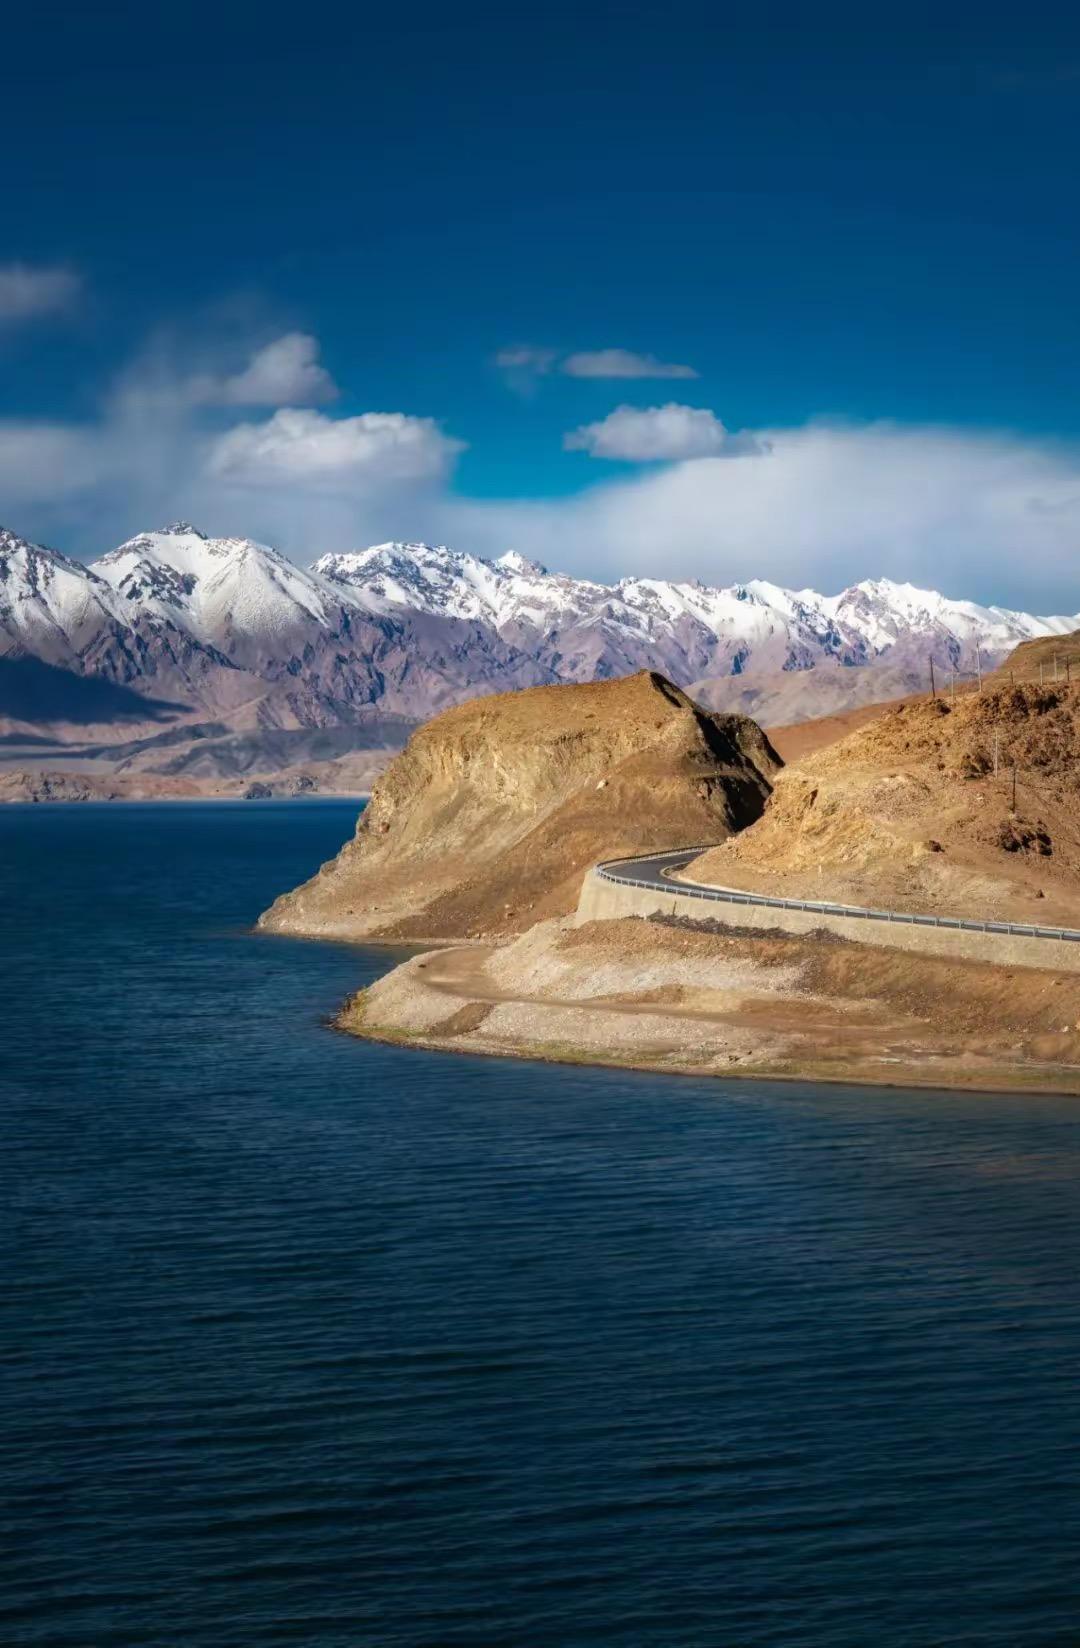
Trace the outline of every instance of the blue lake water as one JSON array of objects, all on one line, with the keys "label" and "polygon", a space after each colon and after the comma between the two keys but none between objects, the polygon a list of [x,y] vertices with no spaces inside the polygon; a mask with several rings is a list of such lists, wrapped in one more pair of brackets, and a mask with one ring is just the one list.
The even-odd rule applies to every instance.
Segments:
[{"label": "blue lake water", "polygon": [[1077,1101],[702,1082],[432,1055],[356,1043],[324,1025],[340,998],[389,964],[385,953],[251,936],[248,926],[276,892],[306,876],[351,833],[354,806],[274,804],[0,808],[0,973],[3,1221],[0,1643],[45,1648],[368,1648],[756,1645],[1065,1645],[1080,1642],[1080,1113]]}]

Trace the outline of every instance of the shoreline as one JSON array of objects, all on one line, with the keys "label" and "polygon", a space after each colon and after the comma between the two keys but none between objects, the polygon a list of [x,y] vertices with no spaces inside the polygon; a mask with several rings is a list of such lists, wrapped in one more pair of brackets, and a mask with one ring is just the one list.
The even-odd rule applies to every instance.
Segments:
[{"label": "shoreline", "polygon": [[843,1076],[819,1070],[809,1063],[805,1068],[752,1067],[729,1073],[702,1067],[623,1058],[590,1056],[581,1050],[563,1052],[543,1047],[498,1048],[455,1044],[452,1040],[429,1038],[408,1033],[354,1028],[346,1022],[344,1010],[326,1020],[328,1028],[357,1040],[422,1052],[435,1052],[455,1057],[476,1057],[626,1071],[724,1083],[739,1081],[794,1084],[808,1083],[848,1088],[872,1087],[887,1092],[982,1092],[999,1097],[1024,1092],[1041,1097],[1080,1097],[1080,1069],[1076,1074],[1074,1086],[1037,1085],[1020,1079],[1020,1073],[996,1081],[988,1073],[972,1072],[969,1080],[938,1074],[935,1079],[893,1079],[863,1072]]},{"label": "shoreline", "polygon": [[[565,919],[542,923],[510,942],[420,948],[343,1004],[330,1021],[335,1030],[361,1039],[429,1051],[636,1070],[655,1074],[903,1089],[1080,1096],[1080,980],[1051,972],[1030,973],[1034,992],[1030,1009],[1016,1010],[1012,971],[979,962],[945,964],[836,940],[715,934],[641,918],[575,926]],[[954,986],[949,1015],[940,1009],[945,982]]]}]

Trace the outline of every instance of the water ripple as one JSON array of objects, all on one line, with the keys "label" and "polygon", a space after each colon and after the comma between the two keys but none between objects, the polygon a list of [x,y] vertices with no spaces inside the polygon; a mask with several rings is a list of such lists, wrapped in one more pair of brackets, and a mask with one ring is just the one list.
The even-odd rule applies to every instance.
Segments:
[{"label": "water ripple", "polygon": [[0,1641],[15,1648],[548,1648],[790,1648],[1064,1645],[1080,1638],[1075,1552],[1080,1531],[1080,1110],[1069,1101],[723,1085],[416,1054],[353,1043],[324,1029],[333,1004],[392,960],[382,953],[260,939],[245,931],[257,909],[328,857],[352,825],[348,808],[264,807],[0,809],[0,954],[5,964],[3,1205],[5,1209]]}]

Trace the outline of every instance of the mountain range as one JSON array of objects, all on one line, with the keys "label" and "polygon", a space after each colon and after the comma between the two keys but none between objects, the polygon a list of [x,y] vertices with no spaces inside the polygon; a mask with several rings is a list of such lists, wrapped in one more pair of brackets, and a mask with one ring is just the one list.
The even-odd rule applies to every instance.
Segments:
[{"label": "mountain range", "polygon": [[44,736],[151,763],[160,755],[173,773],[192,760],[208,771],[231,750],[245,772],[268,742],[303,756],[320,733],[324,748],[363,748],[399,743],[409,725],[469,696],[515,687],[610,678],[643,668],[656,669],[714,708],[751,709],[762,720],[780,705],[787,720],[925,685],[931,658],[942,673],[996,663],[1022,640],[1074,631],[1080,616],[1040,617],[955,599],[886,580],[865,580],[832,597],[758,581],[726,587],[651,578],[625,578],[611,585],[556,574],[512,551],[493,561],[446,547],[394,542],[320,557],[304,569],[273,548],[243,538],[213,538],[180,522],[136,537],[87,565],[0,529],[0,737],[8,744]]}]

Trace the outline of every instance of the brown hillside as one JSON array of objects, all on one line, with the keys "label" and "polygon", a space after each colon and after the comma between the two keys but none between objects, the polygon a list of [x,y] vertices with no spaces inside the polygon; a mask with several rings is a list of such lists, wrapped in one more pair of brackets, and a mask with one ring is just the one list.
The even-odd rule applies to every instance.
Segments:
[{"label": "brown hillside", "polygon": [[766,727],[767,735],[786,766],[797,762],[825,747],[836,743],[858,729],[894,711],[900,704],[907,705],[927,695],[921,693],[915,697],[895,698],[885,702],[876,702],[784,725]]},{"label": "brown hillside", "polygon": [[[949,700],[924,698],[900,705],[837,743],[811,753],[781,775],[763,818],[741,837],[703,855],[685,872],[688,878],[784,894],[972,917],[1080,925],[1080,683],[1041,688],[1030,682],[1011,684],[1000,671],[983,690]],[[1013,763],[1016,767],[1016,811],[1012,809]]]},{"label": "brown hillside", "polygon": [[708,714],[658,674],[644,672],[610,682],[537,688],[472,700],[421,726],[378,782],[353,840],[307,884],[277,900],[260,924],[273,930],[345,937],[454,937],[519,929],[542,917],[566,913],[575,906],[583,873],[597,858],[718,839],[759,818],[780,761],[758,725],[742,717]]},{"label": "brown hillside", "polygon": [[995,674],[995,684],[1000,681],[1018,682],[1031,681],[1047,686],[1080,683],[1080,630],[1061,636],[1041,637],[1024,642],[1017,646]]}]

